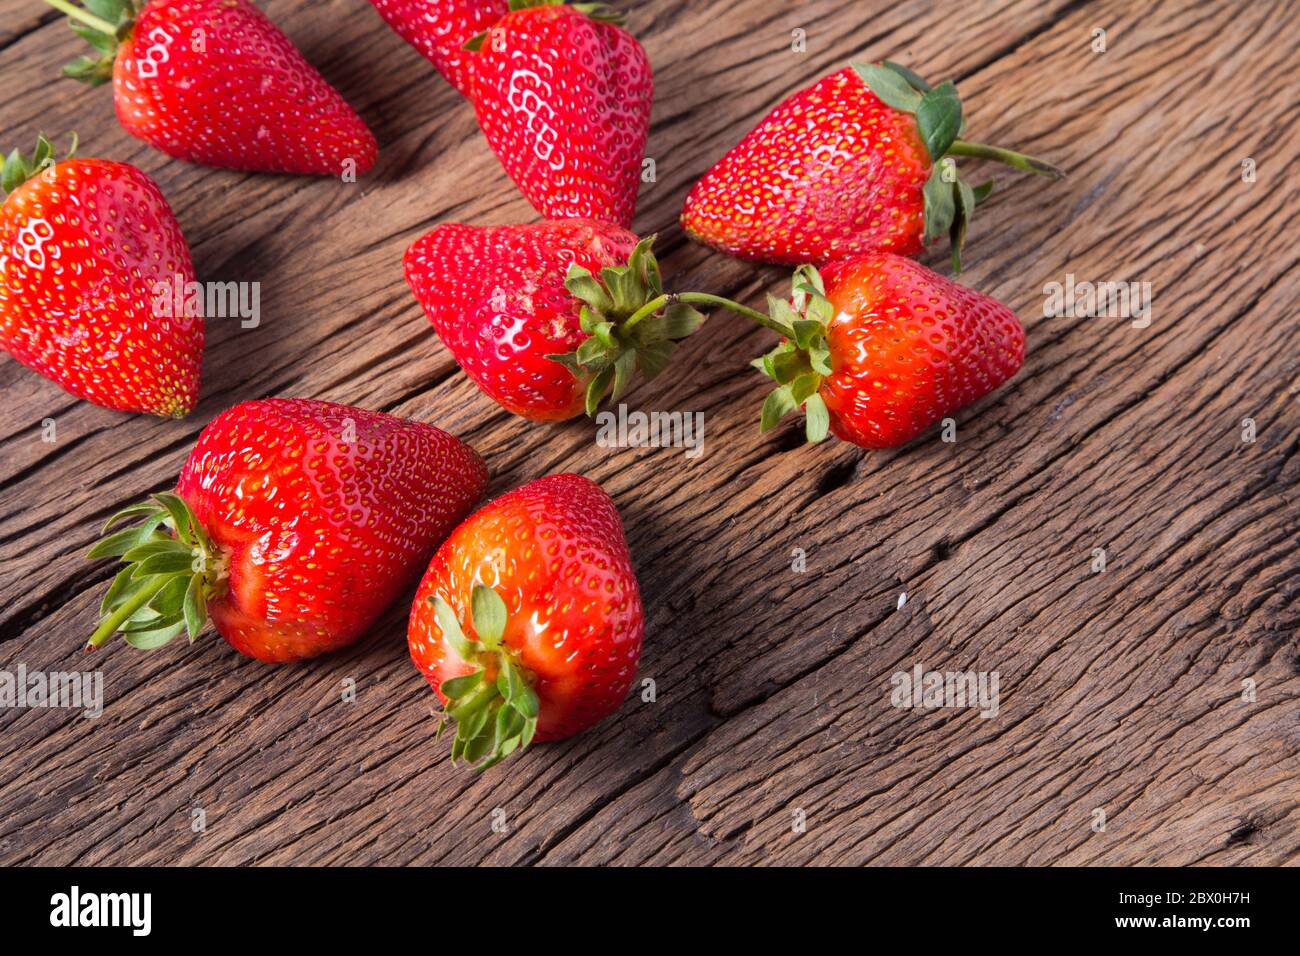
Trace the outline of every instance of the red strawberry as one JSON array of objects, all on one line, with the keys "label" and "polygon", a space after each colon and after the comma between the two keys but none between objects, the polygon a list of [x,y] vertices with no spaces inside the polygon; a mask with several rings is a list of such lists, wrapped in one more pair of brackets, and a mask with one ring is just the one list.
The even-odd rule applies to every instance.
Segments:
[{"label": "red strawberry", "polygon": [[3,187],[9,194],[0,210],[0,344],[20,361],[79,397],[112,409],[181,418],[197,404],[204,331],[201,316],[157,316],[155,285],[195,282],[189,249],[163,194],[149,177],[130,165],[96,159],[69,159],[55,163],[51,144],[41,136],[31,163],[14,151],[3,165]]},{"label": "red strawberry", "polygon": [[[610,389],[619,398],[638,367],[648,379],[663,369],[677,341],[697,328],[702,316],[684,303],[670,304],[663,297],[658,265],[650,249],[653,238],[641,241],[622,228],[595,221],[569,220],[522,226],[480,227],[450,224],[437,227],[408,247],[404,261],[406,278],[445,345],[465,371],[487,395],[513,413],[538,421],[563,420],[592,409]],[[632,328],[627,323],[638,311],[643,313]]]},{"label": "red strawberry", "polygon": [[951,235],[954,271],[960,271],[960,251],[969,217],[993,188],[989,182],[974,190],[956,176],[956,165],[935,161],[949,155],[994,159],[1033,173],[1061,177],[1056,167],[1011,151],[956,139],[964,126],[960,101],[951,81],[932,88],[909,70],[887,62],[883,65],[856,65],[833,74],[783,101],[693,187],[680,216],[685,231],[701,242],[745,259],[787,264],[820,263],[872,251],[914,255],[945,232]]},{"label": "red strawberry", "polygon": [[783,414],[804,405],[809,440],[820,441],[828,428],[842,439],[870,449],[903,445],[954,412],[993,391],[1021,369],[1025,345],[1024,331],[1015,313],[1000,302],[950,280],[907,258],[879,252],[829,266],[820,274],[810,265],[795,272],[793,304],[774,302],[771,319],[788,337],[772,352],[754,364],[779,383],[763,407],[763,429],[772,428]]},{"label": "red strawberry", "polygon": [[103,600],[100,623],[88,644],[96,647],[120,630],[131,645],[149,650],[187,631],[192,642],[210,616],[219,633],[241,653],[269,663],[303,659],[342,647],[359,638],[418,574],[431,552],[477,502],[487,482],[481,458],[464,443],[432,426],[338,404],[304,400],[245,401],[220,415],[205,429],[182,469],[175,493],[127,509],[111,519],[105,533],[124,517],[139,516],[140,525],[108,535],[89,553],[91,558],[118,556],[126,563]]},{"label": "red strawberry", "polygon": [[505,169],[537,211],[548,218],[594,218],[630,227],[634,214],[653,96],[652,71],[642,46],[619,26],[556,0],[514,0],[511,11],[484,35],[472,63],[471,97],[483,132]]},{"label": "red strawberry", "polygon": [[418,589],[409,622],[409,644],[415,664],[430,683],[458,729],[451,755],[489,766],[535,738],[542,742],[571,736],[599,722],[619,708],[635,677],[644,628],[640,595],[617,510],[608,495],[596,484],[578,475],[564,474],[540,478],[488,504],[458,527],[436,553]]},{"label": "red strawberry", "polygon": [[93,0],[91,12],[63,3],[53,4],[74,18],[74,29],[102,52],[100,58],[84,57],[65,68],[65,74],[96,85],[112,80],[118,120],[128,132],[173,157],[202,164],[246,170],[341,176],[365,174],[377,159],[377,145],[371,132],[340,94],[312,67],[292,43],[261,11],[245,0],[150,0],[137,12],[137,0]]},{"label": "red strawberry", "polygon": [[489,28],[509,10],[509,0],[370,0],[389,25],[405,40],[436,66],[439,72],[465,96],[470,94],[468,68],[471,55],[463,46],[478,34]]}]

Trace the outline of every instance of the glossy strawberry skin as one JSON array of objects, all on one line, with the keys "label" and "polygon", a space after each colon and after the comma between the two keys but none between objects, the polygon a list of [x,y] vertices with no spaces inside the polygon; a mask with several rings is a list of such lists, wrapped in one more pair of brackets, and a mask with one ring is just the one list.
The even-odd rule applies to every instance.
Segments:
[{"label": "glossy strawberry skin", "polygon": [[684,205],[680,221],[689,235],[705,244],[744,259],[780,264],[822,263],[876,250],[914,256],[924,247],[924,186],[931,171],[931,162],[912,115],[892,109],[875,96],[852,68],[846,68],[783,101],[695,184]]},{"label": "glossy strawberry skin", "polygon": [[447,81],[466,97],[470,95],[469,77],[470,53],[464,49],[465,43],[490,27],[509,11],[509,0],[371,0],[372,4],[394,31],[410,44],[435,66]]},{"label": "glossy strawberry skin", "polygon": [[172,157],[206,165],[256,171],[338,176],[352,171],[359,176],[372,168],[377,158],[377,142],[362,120],[268,17],[246,0],[151,0],[139,15],[130,35],[122,41],[112,71],[118,121],[128,132]]},{"label": "glossy strawberry skin", "polygon": [[0,211],[0,344],[20,361],[79,397],[108,408],[177,418],[191,411],[197,402],[204,333],[202,317],[155,317],[156,284],[195,281],[189,248],[164,197],[150,178],[132,166],[95,158],[62,161],[27,180],[7,197]]},{"label": "glossy strawberry skin", "polygon": [[433,426],[338,404],[304,400],[269,399],[241,403],[217,417],[203,432],[179,476],[176,492],[191,508],[215,544],[225,551],[229,570],[225,593],[209,603],[209,613],[219,633],[242,654],[270,663],[304,659],[342,647],[358,639],[420,572],[431,552],[480,499],[487,480],[485,465],[473,449]]},{"label": "glossy strawberry skin", "polygon": [[405,277],[438,334],[456,360],[483,392],[511,412],[538,421],[564,420],[583,413],[584,385],[565,367],[545,356],[572,352],[587,337],[580,329],[579,304],[564,287],[564,276],[574,263],[596,273],[607,266],[624,264],[636,243],[636,237],[622,228],[594,221],[573,220],[520,226],[479,227],[455,224],[441,225],[414,242],[405,253]]},{"label": "glossy strawberry skin", "polygon": [[944,277],[909,259],[881,252],[838,263],[820,270],[836,315],[829,328],[832,374],[823,380],[819,391],[829,410],[831,431],[842,439],[867,448],[889,448],[907,443],[948,415],[990,393],[1017,373],[1023,362],[1026,338],[1017,314],[998,301]]},{"label": "glossy strawberry skin", "polygon": [[[525,670],[540,700],[537,741],[569,737],[607,717],[622,704],[634,680],[645,628],[641,598],[617,511],[610,497],[595,483],[578,475],[564,474],[540,478],[490,503],[466,520],[439,548],[419,586],[409,622],[409,644],[415,664],[445,704],[440,688],[443,681],[473,671],[445,644],[430,599],[440,595],[464,622],[469,622],[471,594],[474,584],[490,585],[500,594],[509,613],[503,642]],[[465,624],[465,636],[477,640],[471,624]]]},{"label": "glossy strawberry skin", "polygon": [[644,50],[630,34],[611,24],[599,22],[568,6],[547,6],[514,11],[496,23],[473,60],[471,96],[481,128],[504,167],[535,209],[546,218],[592,218],[630,228],[634,213],[653,97],[652,72]]}]

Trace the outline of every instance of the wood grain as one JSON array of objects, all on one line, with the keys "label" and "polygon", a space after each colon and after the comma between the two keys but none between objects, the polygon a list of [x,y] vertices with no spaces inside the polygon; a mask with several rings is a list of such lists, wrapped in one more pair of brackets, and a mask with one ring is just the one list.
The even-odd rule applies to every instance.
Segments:
[{"label": "wood grain", "polygon": [[[705,412],[706,451],[597,448],[589,421],[542,428],[502,413],[460,375],[403,284],[399,261],[406,244],[439,221],[526,222],[536,217],[499,169],[464,102],[360,0],[271,0],[263,6],[371,123],[382,145],[377,171],[356,184],[213,171],[172,161],[124,135],[113,120],[110,93],[51,80],[81,42],[34,0],[0,0],[0,63],[9,88],[0,116],[5,148],[77,128],[87,153],[136,163],[160,183],[189,238],[200,278],[262,283],[262,325],[210,322],[201,407],[180,423],[125,416],[78,402],[6,357],[0,361],[0,670],[88,668],[80,649],[111,568],[79,558],[114,508],[169,486],[202,425],[236,401],[273,394],[331,399],[433,422],[469,440],[490,462],[493,495],[554,470],[578,471],[602,483],[621,507],[649,611],[642,675],[655,681],[655,702],[633,695],[615,717],[578,739],[542,747],[483,777],[450,766],[429,714],[433,698],[408,660],[400,605],[356,648],[300,666],[270,667],[243,659],[216,637],[146,655],[118,643],[92,659],[104,671],[106,709],[97,721],[63,710],[0,709],[0,863],[51,864],[439,863],[652,864],[1280,864],[1300,861],[1300,413],[1300,279],[1294,158],[1300,145],[1300,24],[1294,4],[1278,2],[808,2],[644,0],[631,17],[657,71],[651,143],[659,180],[642,188],[637,229],[657,233],[670,286],[713,290],[756,303],[783,278],[687,244],[674,220],[689,186],[777,100],[852,59],[891,57],[961,87],[973,137],[1040,154],[1070,171],[1059,185],[995,170],[998,190],[971,227],[966,281],[1017,308],[1029,332],[1027,365],[1007,387],[958,416],[958,439],[872,454],[839,442],[805,449],[794,424],[765,437],[755,427],[762,382],[744,363],[764,348],[766,334],[720,315],[680,351],[674,372],[630,394],[634,406]],[[1000,672],[1000,713],[892,708],[890,675],[914,666]],[[1108,318],[1043,318],[1044,284],[1079,279],[1152,283],[1151,327]],[[793,29],[807,31],[807,53],[790,51]],[[1106,571],[1092,571],[1093,548],[1107,549]],[[57,442],[41,441],[44,419],[56,420]],[[791,571],[794,548],[807,553],[807,572]],[[1106,53],[1091,50],[1094,29],[1106,30]]]}]

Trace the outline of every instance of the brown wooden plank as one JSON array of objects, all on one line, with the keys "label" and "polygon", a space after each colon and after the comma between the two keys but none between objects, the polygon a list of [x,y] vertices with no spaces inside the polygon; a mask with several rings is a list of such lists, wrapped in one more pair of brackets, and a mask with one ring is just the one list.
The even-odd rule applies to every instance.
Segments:
[{"label": "brown wooden plank", "polygon": [[[1286,172],[1300,134],[1297,17],[1287,3],[1077,2],[898,3],[651,0],[636,6],[632,23],[656,66],[657,96],[649,147],[660,177],[642,190],[638,229],[659,232],[670,283],[758,300],[782,278],[685,243],[674,219],[689,185],[776,100],[854,57],[895,57],[933,77],[958,77],[974,134],[1052,158],[1071,172],[1061,185],[994,172],[1000,188],[972,227],[967,281],[1016,307],[1030,332],[1026,369],[1006,388],[958,417],[959,440],[870,455],[840,442],[805,450],[793,426],[763,438],[754,427],[762,385],[743,365],[767,339],[721,315],[684,348],[674,374],[634,391],[635,405],[706,412],[706,454],[690,463],[677,451],[598,449],[589,422],[544,428],[505,416],[466,382],[432,334],[400,277],[402,249],[436,222],[534,219],[480,138],[470,109],[362,3],[268,2],[268,11],[372,123],[383,146],[377,173],[354,185],[186,167],[149,151],[115,127],[109,93],[48,81],[81,41],[32,3],[0,0],[0,61],[9,84],[0,130],[9,146],[77,127],[88,152],[132,161],[156,177],[177,211],[203,278],[262,282],[262,327],[211,323],[201,408],[182,423],[121,416],[74,400],[8,358],[0,360],[0,669],[86,667],[79,649],[108,569],[78,558],[114,507],[169,485],[201,426],[234,401],[276,393],[332,399],[430,420],[470,440],[490,461],[494,494],[549,471],[574,470],[602,482],[621,506],[649,609],[643,675],[656,680],[656,703],[631,698],[616,717],[578,739],[544,747],[483,778],[451,767],[431,736],[430,695],[407,659],[401,606],[357,648],[300,666],[271,668],[242,659],[216,638],[146,656],[119,645],[101,653],[108,707],[97,722],[59,711],[0,710],[0,862],[11,863],[920,863],[1281,863],[1297,859],[1300,648],[1297,643],[1298,255],[1288,230],[1300,203]],[[1000,671],[999,717],[891,708],[889,676],[912,665]],[[1117,319],[1042,319],[1044,283],[1079,278],[1152,282],[1154,322],[1140,331]],[[807,30],[808,53],[789,51],[792,29]],[[1091,573],[1092,548],[1108,549],[1107,571]],[[807,551],[808,573],[789,570],[794,547]],[[1257,442],[1240,441],[1242,418],[1257,421]],[[343,679],[357,680],[358,701],[340,702]],[[1089,50],[1096,27],[1107,30],[1108,52]],[[58,441],[40,441],[44,418],[57,420]],[[1242,183],[1240,163],[1255,159],[1259,180]],[[205,834],[190,831],[195,806],[208,814]],[[1240,700],[1244,678],[1258,682],[1255,704]],[[504,810],[508,832],[490,830],[492,809]]]}]

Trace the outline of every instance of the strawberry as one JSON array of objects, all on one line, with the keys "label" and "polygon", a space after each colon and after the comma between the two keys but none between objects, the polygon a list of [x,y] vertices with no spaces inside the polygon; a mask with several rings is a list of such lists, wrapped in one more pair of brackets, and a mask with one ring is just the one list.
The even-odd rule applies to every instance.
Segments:
[{"label": "strawberry", "polygon": [[680,221],[689,235],[705,244],[746,259],[783,264],[821,263],[877,250],[913,256],[944,233],[951,235],[953,271],[960,272],[960,253],[970,216],[992,189],[991,181],[973,189],[957,176],[955,163],[944,157],[992,158],[1026,171],[1060,178],[1058,168],[1018,153],[956,138],[964,127],[961,103],[951,81],[933,88],[907,69],[887,62],[882,65],[855,65],[833,74],[783,101],[695,184],[684,205]]},{"label": "strawberry", "polygon": [[679,340],[697,328],[703,316],[690,306],[664,297],[658,265],[650,249],[654,237],[642,241],[622,228],[595,221],[569,220],[521,226],[479,227],[451,224],[439,226],[410,245],[404,259],[406,279],[447,348],[482,391],[511,412],[538,421],[564,420],[593,409],[608,391],[619,398],[638,369],[649,379],[662,370]]},{"label": "strawberry", "polygon": [[152,179],[131,165],[97,159],[66,159],[56,163],[50,142],[41,136],[30,162],[15,150],[4,163],[0,183],[8,194],[0,211],[0,345],[22,362],[76,396],[112,409],[179,418],[197,403],[204,330],[201,316],[156,316],[156,283],[195,282],[190,252],[170,207]]},{"label": "strawberry", "polygon": [[792,303],[770,300],[772,324],[786,337],[776,349],[753,364],[779,384],[763,406],[762,427],[769,430],[786,412],[804,406],[809,441],[821,441],[828,429],[842,439],[867,448],[888,448],[905,444],[942,419],[993,391],[1021,369],[1026,341],[1018,316],[1002,303],[948,279],[907,258],[887,253],[875,253],[830,265],[821,273],[807,265],[795,273]]},{"label": "strawberry", "polygon": [[547,218],[594,218],[630,228],[633,219],[653,97],[653,79],[647,56],[639,43],[616,24],[617,17],[597,5],[565,6],[562,0],[511,0],[511,11],[471,44],[471,97],[481,129],[506,170],[536,210]]},{"label": "strawberry", "polygon": [[466,97],[470,95],[468,67],[470,55],[463,46],[478,34],[489,28],[509,11],[509,0],[371,0],[372,4],[392,29],[434,65],[447,81]]},{"label": "strawberry", "polygon": [[[338,404],[304,400],[269,399],[241,403],[218,416],[204,430],[182,469],[175,491],[115,514],[89,558],[116,556],[126,563],[106,593],[89,647],[99,646],[118,630],[135,648],[156,649],[186,631],[192,643],[210,617],[220,635],[240,653],[270,663],[312,657],[353,643],[415,578],[433,550],[476,503],[487,484],[484,463],[470,447],[433,426]],[[137,526],[109,533],[123,518],[139,518]]]},{"label": "strawberry", "polygon": [[562,474],[537,479],[486,505],[457,528],[436,552],[418,589],[409,620],[409,644],[414,663],[431,685],[456,729],[452,760],[463,756],[483,769],[534,740],[556,740],[576,734],[612,714],[627,695],[635,676],[644,630],[642,603],[619,517],[613,502],[597,484],[578,475]]},{"label": "strawberry", "polygon": [[367,126],[333,87],[318,73],[273,22],[246,0],[149,0],[138,10],[136,0],[85,0],[89,11],[64,0],[45,0],[71,17],[73,29],[95,47],[100,57],[83,57],[65,67],[64,74],[97,86],[112,79],[117,117],[126,131],[172,157],[206,165],[256,171],[347,176],[366,173],[377,160],[377,143]]}]

